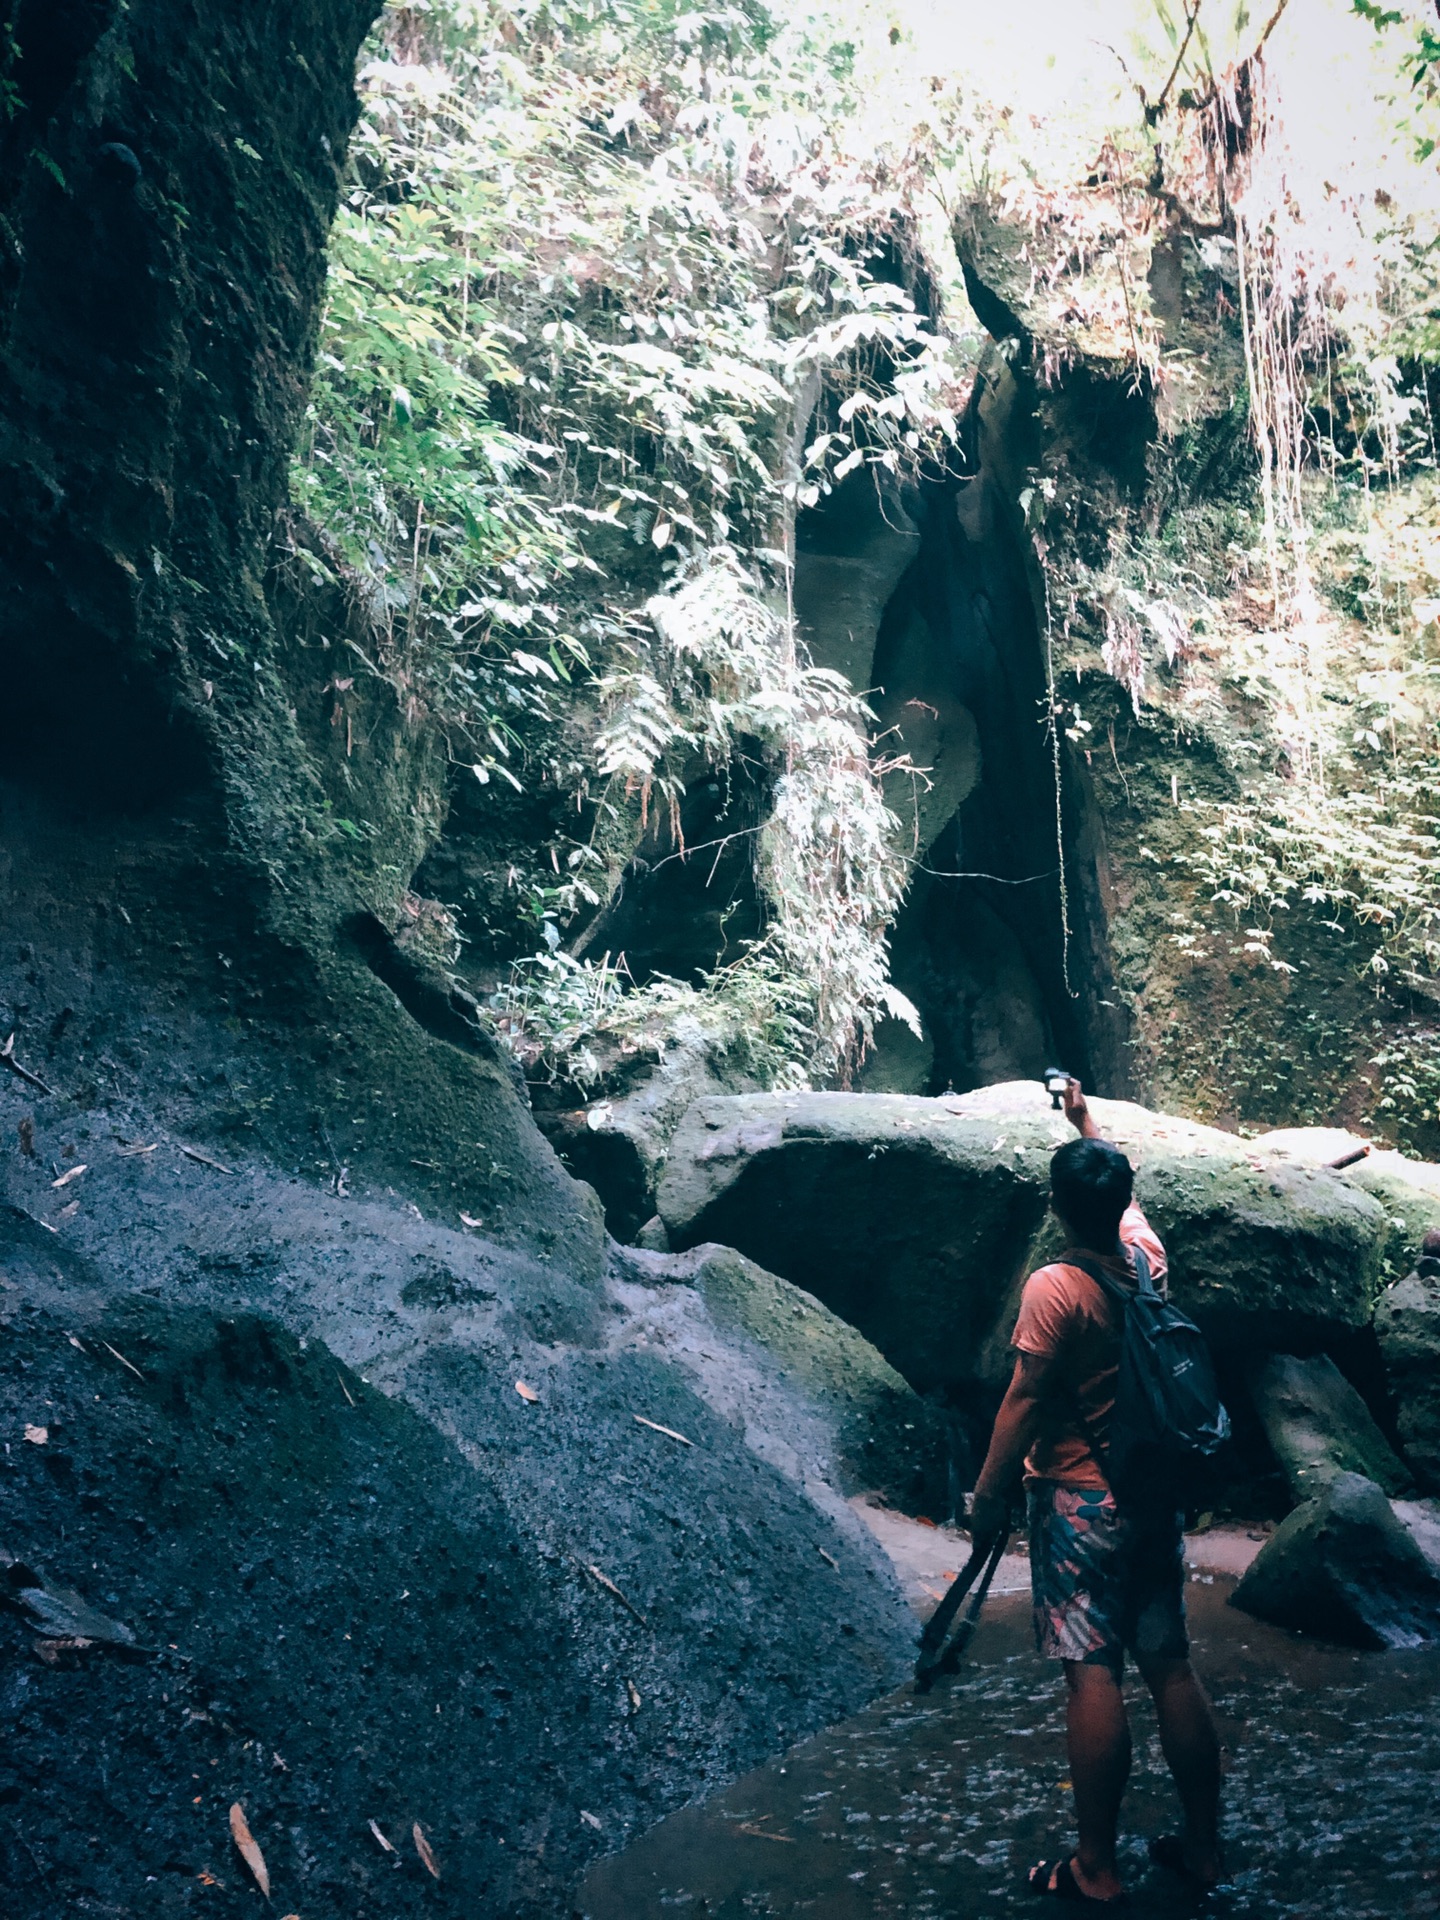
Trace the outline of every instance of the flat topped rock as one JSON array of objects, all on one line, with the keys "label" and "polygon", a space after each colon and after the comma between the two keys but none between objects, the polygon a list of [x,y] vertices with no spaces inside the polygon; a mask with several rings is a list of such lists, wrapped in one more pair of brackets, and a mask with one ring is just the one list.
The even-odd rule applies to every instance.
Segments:
[{"label": "flat topped rock", "polygon": [[1425,1488],[1440,1491],[1440,1273],[1413,1271],[1388,1287],[1377,1302],[1374,1327],[1390,1388],[1397,1402],[1397,1430],[1409,1461]]},{"label": "flat topped rock", "polygon": [[[1089,1097],[1089,1109],[1105,1136],[1129,1152],[1142,1151],[1151,1143],[1187,1147],[1193,1152],[1245,1157],[1251,1156],[1253,1145],[1226,1131],[1176,1116],[1160,1114],[1133,1102]],[[959,1095],[947,1095],[936,1101],[958,1116],[1035,1123],[1056,1147],[1074,1136],[1074,1130],[1038,1081],[1005,1082]]]},{"label": "flat topped rock", "polygon": [[1364,1137],[1344,1128],[1328,1127],[1274,1129],[1257,1135],[1247,1144],[1260,1153],[1293,1159],[1311,1165],[1328,1166],[1338,1159],[1368,1147],[1368,1154],[1344,1170],[1362,1179],[1368,1172],[1390,1177],[1421,1193],[1428,1193],[1440,1201],[1440,1166],[1412,1158],[1392,1149],[1376,1147]]},{"label": "flat topped rock", "polygon": [[1358,1392],[1326,1354],[1302,1358],[1285,1354],[1271,1356],[1253,1373],[1252,1386],[1256,1407],[1271,1445],[1297,1502],[1313,1498],[1343,1472],[1359,1473],[1393,1498],[1413,1491],[1412,1477],[1397,1457]]},{"label": "flat topped rock", "polygon": [[[857,1327],[920,1390],[1000,1377],[1019,1283],[1034,1262],[1059,1250],[1045,1240],[1049,1159],[1074,1132],[1038,1083],[1022,1082],[933,1099],[905,1095],[807,1092],[702,1098],[689,1109],[671,1141],[657,1204],[673,1247],[719,1240],[808,1290]],[[1168,1247],[1175,1297],[1220,1347],[1303,1350],[1368,1322],[1390,1230],[1385,1206],[1344,1175],[1265,1153],[1236,1136],[1127,1103],[1093,1100],[1091,1113],[1137,1166],[1139,1196]]]},{"label": "flat topped rock", "polygon": [[[1346,1179],[1379,1201],[1388,1214],[1390,1231],[1385,1254],[1393,1271],[1403,1271],[1411,1263],[1425,1232],[1440,1227],[1440,1166],[1411,1158],[1391,1149],[1374,1148],[1342,1170]],[[1255,1153],[1313,1167],[1330,1167],[1337,1160],[1369,1145],[1361,1136],[1342,1128],[1282,1128],[1258,1135],[1250,1144]]]}]

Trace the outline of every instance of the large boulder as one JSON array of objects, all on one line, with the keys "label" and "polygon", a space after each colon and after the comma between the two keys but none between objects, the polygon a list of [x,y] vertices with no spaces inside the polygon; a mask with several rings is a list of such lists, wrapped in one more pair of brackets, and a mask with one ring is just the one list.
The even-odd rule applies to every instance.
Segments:
[{"label": "large boulder", "polygon": [[1415,1647],[1440,1641],[1440,1577],[1412,1533],[1397,1517],[1381,1489],[1360,1475],[1342,1472],[1319,1495],[1296,1509],[1280,1526],[1247,1571],[1232,1596],[1232,1604],[1277,1625],[1353,1645],[1377,1649]]},{"label": "large boulder", "polygon": [[[1411,1158],[1391,1149],[1369,1149],[1360,1159],[1341,1169],[1346,1180],[1374,1197],[1386,1211],[1386,1234],[1384,1253],[1387,1273],[1397,1277],[1408,1269],[1426,1233],[1440,1228],[1440,1166]],[[1257,1152],[1321,1168],[1368,1146],[1362,1137],[1342,1128],[1282,1128],[1258,1135],[1250,1144]]]},{"label": "large boulder", "polygon": [[[101,1882],[115,1911],[144,1911],[148,1877],[225,1867],[225,1806],[239,1798],[275,1878],[277,1908],[325,1920],[393,1902],[381,1849],[357,1856],[354,1822],[323,1817],[316,1803],[362,1809],[397,1839],[418,1819],[467,1912],[560,1913],[587,1858],[900,1682],[913,1660],[914,1622],[887,1561],[845,1495],[890,1476],[902,1496],[907,1445],[924,1437],[921,1404],[848,1327],[732,1257],[691,1256],[691,1278],[578,1272],[562,1257],[511,1247],[383,1191],[339,1191],[253,1161],[180,1150],[145,1111],[38,1113],[0,1077],[0,1125],[32,1119],[38,1153],[0,1156],[0,1418],[12,1444],[0,1476],[0,1545],[57,1589],[130,1628],[148,1658],[60,1647],[53,1671],[30,1651],[37,1630],[0,1605],[0,1657],[12,1705],[0,1781],[52,1876],[47,1911],[78,1912]],[[69,1144],[82,1171],[55,1192],[51,1162]],[[189,1773],[202,1763],[214,1788],[192,1809]]]},{"label": "large boulder", "polygon": [[1390,1388],[1396,1403],[1396,1426],[1407,1457],[1417,1476],[1426,1486],[1440,1491],[1440,1261],[1422,1258],[1416,1271],[1385,1289],[1376,1308],[1374,1324]]},{"label": "large boulder", "polygon": [[815,1295],[864,1334],[915,1388],[949,1387],[972,1376],[972,1360],[1004,1299],[1046,1208],[1045,1151],[1039,1143],[998,1146],[993,1122],[955,1112],[954,1103],[903,1096],[800,1093],[698,1100],[673,1137],[659,1196],[660,1214],[675,1247],[721,1240]]},{"label": "large boulder", "polygon": [[1258,1366],[1251,1380],[1256,1407],[1268,1438],[1297,1502],[1316,1497],[1341,1473],[1360,1474],[1393,1498],[1413,1491],[1412,1479],[1379,1428],[1360,1394],[1326,1354],[1304,1357],[1272,1355]]},{"label": "large boulder", "polygon": [[[1059,1248],[1044,1235],[1050,1155],[1073,1132],[1038,1085],[1022,1081],[943,1099],[822,1092],[697,1100],[673,1136],[657,1203],[674,1247],[719,1239],[814,1293],[863,1332],[921,1390],[995,1378],[1023,1274]],[[1380,1279],[1387,1220],[1382,1204],[1340,1174],[1270,1155],[1231,1135],[1123,1102],[1094,1100],[1094,1117],[1138,1166],[1138,1194],[1168,1248],[1175,1301],[1200,1322],[1218,1349],[1246,1357],[1258,1350],[1311,1351],[1367,1325]]]},{"label": "large boulder", "polygon": [[649,1042],[601,1062],[601,1078],[585,1098],[578,1088],[533,1087],[531,1097],[536,1123],[575,1177],[594,1187],[603,1204],[607,1229],[619,1242],[630,1242],[655,1213],[655,1191],[672,1132],[697,1097],[751,1091],[757,1084],[734,1059],[733,1037],[709,1029],[693,1018],[681,1018],[668,1044]]},{"label": "large boulder", "polygon": [[946,1414],[916,1393],[869,1341],[812,1295],[761,1268],[729,1247],[707,1244],[679,1256],[616,1248],[614,1272],[647,1290],[624,1295],[630,1315],[639,1321],[653,1319],[696,1392],[723,1418],[744,1433],[746,1446],[768,1460],[823,1507],[861,1493],[877,1493],[886,1505],[939,1520],[954,1512],[959,1485],[958,1436]]}]

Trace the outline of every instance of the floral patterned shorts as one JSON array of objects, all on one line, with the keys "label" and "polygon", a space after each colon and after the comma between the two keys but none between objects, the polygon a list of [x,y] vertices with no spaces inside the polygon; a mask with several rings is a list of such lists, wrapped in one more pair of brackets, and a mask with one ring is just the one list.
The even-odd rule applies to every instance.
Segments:
[{"label": "floral patterned shorts", "polygon": [[1112,1494],[1038,1482],[1028,1490],[1029,1547],[1036,1642],[1041,1656],[1122,1670],[1125,1650],[1161,1658],[1184,1658],[1188,1653],[1184,1600],[1183,1514],[1132,1516],[1120,1513]]}]

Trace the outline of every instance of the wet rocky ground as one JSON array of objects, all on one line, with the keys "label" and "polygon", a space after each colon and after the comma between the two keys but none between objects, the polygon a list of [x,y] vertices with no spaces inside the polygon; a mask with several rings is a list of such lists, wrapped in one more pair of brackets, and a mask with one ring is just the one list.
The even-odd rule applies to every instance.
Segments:
[{"label": "wet rocky ground", "polygon": [[[242,1017],[127,972],[118,931],[146,918],[117,901],[89,965],[71,961],[58,885],[2,993],[31,1076],[0,1075],[0,1548],[130,1630],[135,1646],[63,1646],[0,1587],[0,1917],[11,1920],[261,1911],[227,1818],[239,1803],[268,1862],[275,1914],[309,1920],[389,1920],[420,1911],[486,1920],[662,1914],[980,1914],[1010,1909],[1021,1869],[1068,1824],[1057,1698],[1026,1646],[1022,1600],[997,1593],[974,1666],[951,1692],[920,1704],[897,1692],[914,1649],[913,1605],[932,1605],[964,1547],[941,1529],[912,1529],[902,1554],[886,1519],[856,1511],[853,1437],[835,1407],[880,1380],[830,1328],[831,1391],[814,1378],[823,1308],[737,1266],[702,1276],[603,1248],[598,1225],[524,1143],[524,1125],[435,1100],[448,1068],[439,1053],[362,1079],[348,1116],[305,1110],[317,1081]],[[1259,1913],[1435,1913],[1429,1842],[1436,1668],[1412,1656],[1301,1655],[1286,1639],[1211,1607],[1200,1589],[1201,1636],[1235,1753],[1238,1896]],[[1135,1783],[1135,1833],[1162,1830],[1166,1793],[1151,1756]],[[355,1034],[336,1019],[316,1040],[328,1073]],[[8,933],[25,895],[0,872]],[[1143,1892],[1152,1912],[1177,1910],[1167,1887]],[[426,1131],[406,1107],[423,1079]]]},{"label": "wet rocky ground", "polygon": [[[749,1775],[710,1801],[672,1816],[624,1852],[591,1868],[579,1904],[587,1920],[941,1920],[1039,1911],[1023,1884],[1026,1867],[1073,1837],[1059,1686],[1030,1646],[1027,1599],[1013,1592],[993,1598],[964,1674],[923,1700],[901,1690]],[[1198,1572],[1189,1589],[1196,1657],[1218,1709],[1227,1756],[1227,1835],[1234,1883],[1208,1904],[1145,1861],[1145,1840],[1174,1828],[1174,1807],[1147,1700],[1132,1698],[1137,1760],[1127,1803],[1123,1866],[1139,1920],[1208,1912],[1245,1920],[1391,1920],[1398,1915],[1433,1920],[1440,1907],[1440,1825],[1435,1814],[1440,1762],[1440,1652],[1367,1654],[1318,1645],[1268,1627],[1226,1605],[1232,1579]]]},{"label": "wet rocky ground", "polygon": [[[814,1463],[829,1434],[760,1346],[713,1322],[691,1288],[579,1282],[540,1260],[423,1219],[390,1196],[346,1197],[253,1168],[225,1175],[165,1144],[127,1155],[89,1115],[69,1183],[38,1153],[4,1170],[20,1204],[0,1204],[0,1911],[6,1920],[260,1912],[262,1903],[232,1841],[228,1810],[240,1804],[267,1863],[277,1913],[312,1920],[391,1920],[417,1912],[499,1920],[564,1914],[586,1860],[896,1683],[906,1660],[910,1620],[879,1549]],[[98,1641],[23,1604],[39,1578],[126,1629],[134,1645]],[[810,1671],[817,1618],[832,1623],[838,1643],[820,1675]]]}]

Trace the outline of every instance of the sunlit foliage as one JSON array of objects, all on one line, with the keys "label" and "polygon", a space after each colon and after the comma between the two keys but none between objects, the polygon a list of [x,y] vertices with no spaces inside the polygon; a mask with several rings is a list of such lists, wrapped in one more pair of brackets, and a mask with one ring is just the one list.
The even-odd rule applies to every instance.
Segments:
[{"label": "sunlit foliage", "polygon": [[[579,829],[529,888],[550,949],[576,913],[599,903],[653,804],[677,810],[691,768],[724,763],[741,737],[769,751],[781,813],[803,832],[755,848],[770,925],[749,964],[759,977],[804,983],[782,1028],[814,1072],[841,1073],[888,1004],[884,936],[903,884],[893,827],[867,754],[867,712],[851,690],[798,657],[787,601],[792,513],[867,460],[894,468],[946,447],[954,432],[949,361],[906,289],[872,273],[872,256],[901,231],[902,191],[836,149],[826,125],[843,116],[846,49],[802,37],[778,57],[772,21],[760,10],[631,4],[502,8],[441,0],[391,8],[362,79],[364,110],[335,242],[317,385],[296,490],[369,600],[377,641],[366,663],[445,730],[454,760],[481,781],[572,790]],[[532,975],[517,1001],[542,1018]],[[733,972],[709,991],[737,992]]]}]

